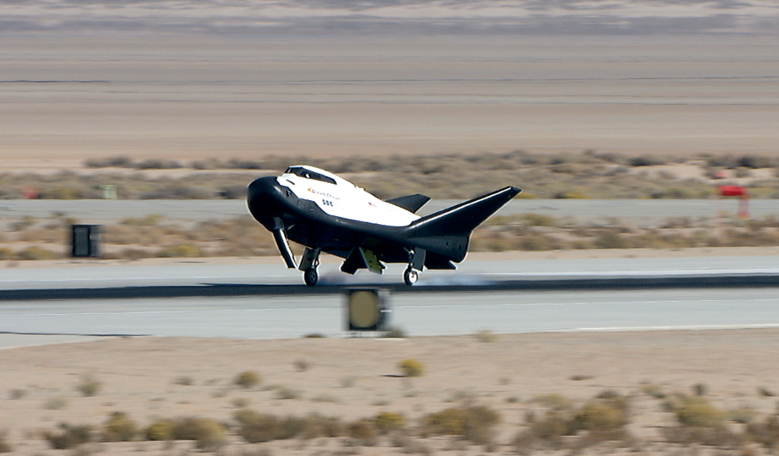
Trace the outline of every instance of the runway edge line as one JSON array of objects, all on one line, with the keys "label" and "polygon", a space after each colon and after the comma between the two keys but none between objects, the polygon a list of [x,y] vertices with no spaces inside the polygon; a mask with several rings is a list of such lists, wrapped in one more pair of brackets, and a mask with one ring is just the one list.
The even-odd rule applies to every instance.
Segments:
[{"label": "runway edge line", "polygon": [[779,287],[779,274],[758,274],[721,274],[709,275],[605,277],[589,278],[544,278],[497,280],[485,284],[469,285],[454,284],[448,285],[418,285],[410,287],[400,283],[369,283],[315,286],[277,284],[273,285],[253,284],[207,284],[103,287],[89,288],[60,288],[8,289],[0,290],[0,301],[22,301],[100,299],[178,298],[189,297],[300,295],[324,295],[340,293],[351,287],[370,286],[389,290],[394,293],[440,293],[506,291],[603,290],[682,288],[730,288]]}]

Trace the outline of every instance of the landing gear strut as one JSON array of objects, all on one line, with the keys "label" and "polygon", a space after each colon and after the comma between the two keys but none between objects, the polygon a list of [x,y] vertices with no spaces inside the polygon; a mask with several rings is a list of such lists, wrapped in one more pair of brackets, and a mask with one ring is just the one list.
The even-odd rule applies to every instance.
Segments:
[{"label": "landing gear strut", "polygon": [[319,264],[319,258],[320,250],[316,249],[306,248],[303,255],[299,268],[299,269],[305,273],[303,274],[306,285],[313,286],[318,282],[318,275],[317,268]]},{"label": "landing gear strut", "polygon": [[406,285],[411,286],[417,282],[419,276],[418,271],[413,268],[409,264],[409,267],[405,270],[403,275],[404,281]]}]

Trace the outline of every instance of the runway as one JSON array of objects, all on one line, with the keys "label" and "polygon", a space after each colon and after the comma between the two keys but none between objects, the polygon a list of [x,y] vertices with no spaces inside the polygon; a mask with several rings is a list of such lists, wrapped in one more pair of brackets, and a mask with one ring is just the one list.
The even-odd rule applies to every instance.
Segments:
[{"label": "runway", "polygon": [[[244,200],[5,200],[0,203],[0,218],[20,218],[26,216],[45,218],[57,213],[78,219],[80,223],[101,224],[117,223],[128,216],[139,217],[154,214],[163,215],[169,219],[188,221],[219,220],[249,216]],[[628,200],[514,199],[501,209],[497,214],[507,216],[528,213],[534,213],[558,217],[570,217],[579,221],[616,218],[630,220],[637,223],[655,224],[671,218],[713,218],[718,208],[715,200]],[[779,217],[779,200],[756,199],[750,201],[750,212],[753,217],[760,218],[772,216]],[[432,200],[418,212],[425,215],[444,209],[460,202],[459,200]],[[737,201],[724,201],[721,205],[722,209],[735,214],[737,210]]]},{"label": "runway", "polygon": [[[599,330],[680,329],[779,327],[779,299],[776,289],[708,289],[704,290],[671,290],[619,291],[492,293],[437,293],[421,295],[391,295],[392,323],[414,336],[470,334],[483,330],[506,333]],[[287,296],[268,297],[186,298],[131,300],[98,300],[69,302],[3,303],[0,309],[2,331],[23,334],[114,335],[134,336],[138,335],[248,338],[293,338],[317,333],[330,337],[345,335],[343,301],[341,295],[326,295],[309,299]]]},{"label": "runway", "polygon": [[[300,284],[299,273],[274,264],[247,266],[203,264],[150,267],[126,266],[6,270],[0,280],[0,332],[14,334],[195,336],[249,338],[293,338],[315,333],[330,337],[344,336],[343,287],[370,285],[391,290],[392,324],[414,336],[468,334],[481,330],[509,333],[559,331],[779,327],[779,268],[772,257],[711,257],[703,258],[642,258],[568,260],[466,261],[459,272],[425,272],[417,287],[400,286],[400,269],[394,264],[385,277],[362,273],[352,277],[337,272],[337,264],[322,265],[323,286],[310,288]],[[50,293],[47,297],[34,298],[33,293]],[[139,291],[157,290],[146,295]],[[175,290],[188,290],[186,295]]]}]

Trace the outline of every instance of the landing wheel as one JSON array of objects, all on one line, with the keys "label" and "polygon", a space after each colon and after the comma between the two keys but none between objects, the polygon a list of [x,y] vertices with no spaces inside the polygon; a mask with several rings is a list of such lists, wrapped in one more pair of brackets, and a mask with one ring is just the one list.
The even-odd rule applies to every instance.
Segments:
[{"label": "landing wheel", "polygon": [[312,267],[313,268],[309,268],[304,271],[304,279],[305,283],[309,286],[313,286],[317,283],[318,279],[318,274],[317,269]]},{"label": "landing wheel", "polygon": [[413,267],[408,267],[405,271],[403,275],[404,281],[406,285],[410,286],[417,282],[419,276],[418,271],[412,268]]}]

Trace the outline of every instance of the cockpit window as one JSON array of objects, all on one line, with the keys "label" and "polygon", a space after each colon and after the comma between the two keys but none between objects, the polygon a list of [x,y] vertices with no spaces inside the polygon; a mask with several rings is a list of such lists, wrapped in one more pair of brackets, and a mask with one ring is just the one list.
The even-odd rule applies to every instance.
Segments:
[{"label": "cockpit window", "polygon": [[301,177],[320,181],[336,185],[336,181],[330,177],[321,174],[307,169],[302,167],[290,167],[284,172],[287,174],[294,174]]}]

